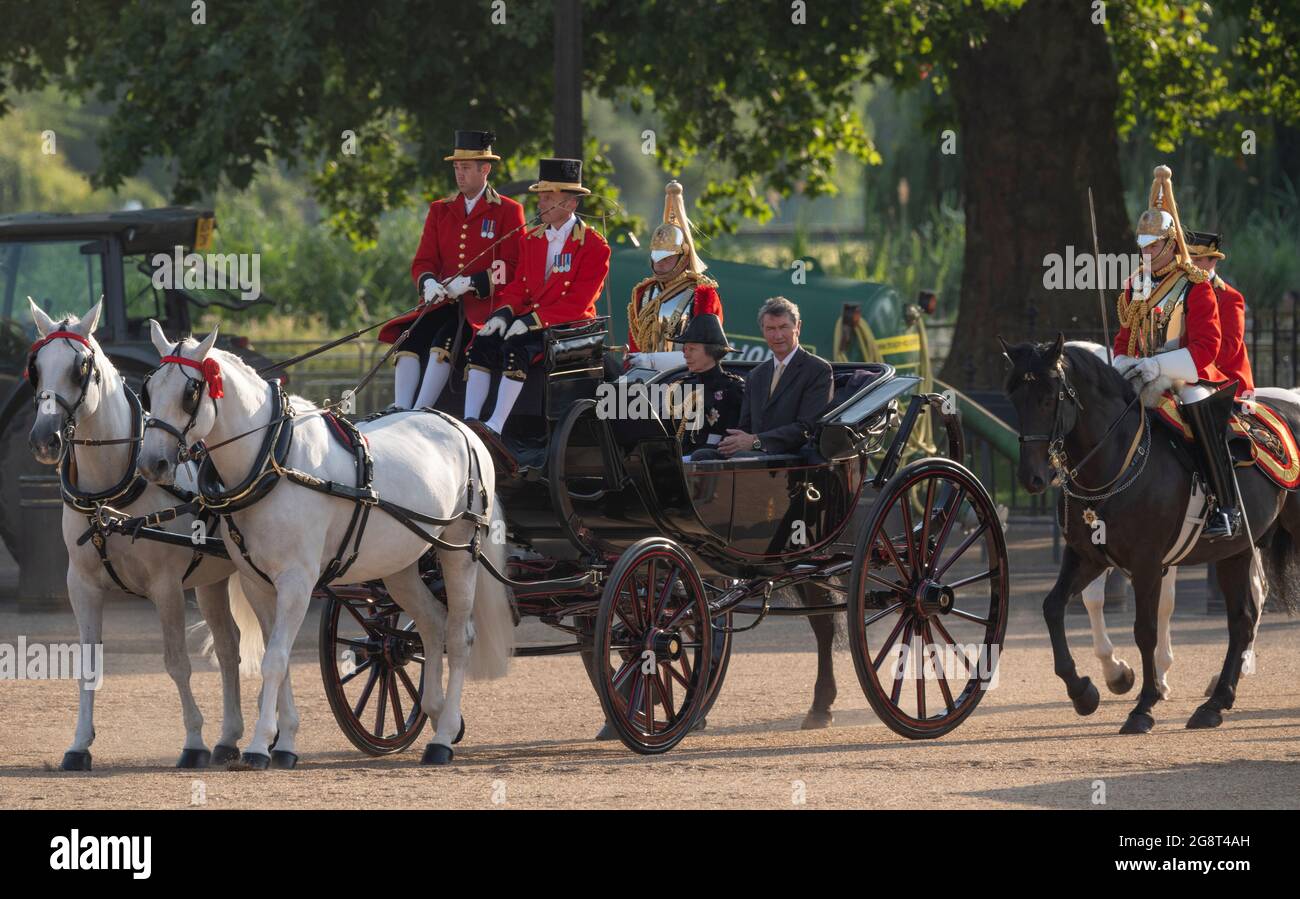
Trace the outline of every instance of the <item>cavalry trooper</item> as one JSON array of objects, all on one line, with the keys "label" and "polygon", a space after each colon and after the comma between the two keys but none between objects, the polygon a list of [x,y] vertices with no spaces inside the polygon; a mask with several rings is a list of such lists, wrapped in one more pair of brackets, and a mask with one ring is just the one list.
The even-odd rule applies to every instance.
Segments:
[{"label": "cavalry trooper", "polygon": [[[499,195],[487,181],[493,163],[501,158],[492,151],[493,132],[457,130],[453,153],[444,159],[453,163],[458,193],[431,203],[410,272],[423,304],[432,304],[396,354],[394,405],[404,409],[435,405],[457,361],[451,355],[458,344],[464,352],[474,331],[482,327],[492,309],[494,293],[514,276],[525,213],[517,201]],[[380,332],[379,341],[392,344],[420,310],[415,310],[388,322]]]},{"label": "cavalry trooper", "polygon": [[[701,313],[694,316],[685,330],[670,341],[682,345],[685,363],[691,374],[680,382],[682,410],[676,433],[681,441],[683,457],[688,458],[697,450],[714,447],[726,436],[728,430],[738,426],[745,387],[744,379],[724,370],[719,362],[728,354],[738,351],[728,342],[719,317],[711,313]],[[702,403],[702,411],[696,412],[697,403]],[[699,427],[692,427],[692,420],[696,421]]]},{"label": "cavalry trooper", "polygon": [[[1208,519],[1202,535],[1211,541],[1238,536],[1242,525],[1226,432],[1234,396],[1253,389],[1253,378],[1244,343],[1244,300],[1211,272],[1219,257],[1217,237],[1183,230],[1172,190],[1172,171],[1164,165],[1156,167],[1148,207],[1138,220],[1137,241],[1150,272],[1134,273],[1118,301],[1120,329],[1114,345],[1116,369],[1142,386],[1156,382],[1156,388],[1175,387],[1181,411],[1191,429],[1199,451],[1201,465],[1215,499],[1215,511]],[[1235,380],[1235,391],[1224,385]]]},{"label": "cavalry trooper", "polygon": [[[610,248],[600,234],[584,225],[576,215],[581,197],[591,193],[581,184],[582,160],[550,157],[539,162],[539,180],[528,188],[537,195],[541,224],[526,230],[520,243],[518,268],[514,278],[492,297],[496,310],[472,339],[466,376],[465,421],[474,423],[474,429],[502,450],[499,438],[509,415],[521,392],[529,370],[543,346],[543,330],[553,325],[594,318],[597,300],[609,271]],[[494,371],[502,373],[492,414],[486,421],[479,421]]]},{"label": "cavalry trooper", "polygon": [[638,283],[633,289],[628,311],[629,330],[627,367],[661,371],[685,365],[685,357],[671,345],[698,314],[713,314],[722,320],[723,312],[716,282],[703,275],[706,266],[697,254],[684,204],[682,187],[676,180],[666,184],[663,222],[653,231],[650,253],[651,276]]}]

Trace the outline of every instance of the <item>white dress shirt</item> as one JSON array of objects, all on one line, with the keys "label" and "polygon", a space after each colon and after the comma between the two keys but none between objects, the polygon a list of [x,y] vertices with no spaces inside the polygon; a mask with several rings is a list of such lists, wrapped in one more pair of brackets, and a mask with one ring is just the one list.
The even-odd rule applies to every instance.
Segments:
[{"label": "white dress shirt", "polygon": [[567,220],[557,228],[548,226],[545,233],[548,244],[548,248],[545,272],[545,276],[548,280],[554,268],[557,258],[561,253],[565,244],[577,221],[576,215],[570,214]]},{"label": "white dress shirt", "polygon": [[472,198],[465,197],[466,216],[472,215],[472,211],[478,200],[482,197],[486,190],[487,185],[485,181],[484,187]]}]

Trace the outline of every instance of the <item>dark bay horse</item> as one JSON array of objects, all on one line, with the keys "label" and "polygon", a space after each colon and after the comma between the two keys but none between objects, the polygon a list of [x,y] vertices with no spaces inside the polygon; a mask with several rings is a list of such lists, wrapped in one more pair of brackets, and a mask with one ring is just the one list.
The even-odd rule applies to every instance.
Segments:
[{"label": "dark bay horse", "polygon": [[[1019,482],[1032,494],[1042,493],[1058,476],[1071,492],[1097,498],[1082,500],[1063,496],[1056,512],[1066,538],[1059,576],[1043,605],[1056,668],[1079,715],[1092,714],[1101,697],[1089,677],[1079,677],[1067,644],[1064,619],[1067,600],[1113,565],[1127,572],[1136,597],[1135,641],[1142,657],[1143,688],[1120,733],[1148,733],[1154,725],[1153,709],[1159,697],[1154,656],[1163,559],[1179,536],[1193,480],[1175,436],[1142,407],[1131,384],[1088,348],[1066,345],[1061,334],[1053,343],[1002,345],[1012,367],[1005,389],[1020,418]],[[1216,562],[1218,581],[1225,598],[1229,635],[1227,654],[1214,691],[1189,719],[1187,728],[1219,727],[1223,710],[1233,707],[1239,675],[1255,636],[1261,609],[1250,589],[1252,542],[1263,549],[1264,570],[1275,598],[1287,612],[1295,611],[1300,562],[1295,539],[1300,532],[1300,496],[1280,487],[1255,467],[1237,469],[1241,508],[1250,526],[1238,539],[1212,542],[1199,541],[1179,566]],[[1300,403],[1271,395],[1262,401],[1300,435]]]}]

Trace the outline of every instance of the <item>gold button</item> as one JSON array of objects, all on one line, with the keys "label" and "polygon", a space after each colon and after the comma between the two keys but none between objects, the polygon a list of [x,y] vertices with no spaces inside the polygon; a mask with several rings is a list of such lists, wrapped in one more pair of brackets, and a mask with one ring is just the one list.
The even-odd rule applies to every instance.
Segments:
[{"label": "gold button", "polygon": [[464,249],[466,244],[462,243],[459,246],[460,249]]},{"label": "gold button", "polygon": [[565,288],[566,287],[570,286],[571,282],[567,281],[565,282],[564,283]]},{"label": "gold button", "polygon": [[460,253],[459,256],[459,258],[464,258],[465,254],[464,253]]}]

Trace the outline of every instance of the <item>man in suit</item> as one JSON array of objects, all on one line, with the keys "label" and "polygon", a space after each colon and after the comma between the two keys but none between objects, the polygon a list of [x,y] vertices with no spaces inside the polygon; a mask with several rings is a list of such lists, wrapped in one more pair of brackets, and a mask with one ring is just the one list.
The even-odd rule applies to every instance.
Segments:
[{"label": "man in suit", "polygon": [[797,453],[808,441],[815,421],[830,405],[833,390],[832,367],[827,361],[800,348],[798,341],[801,325],[798,307],[784,297],[774,297],[765,302],[759,313],[759,325],[773,355],[751,371],[747,379],[738,428],[731,428],[717,448],[723,457],[733,457]]}]

